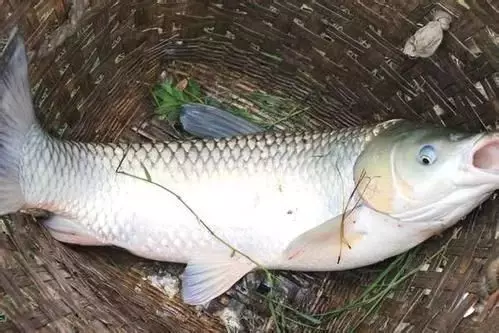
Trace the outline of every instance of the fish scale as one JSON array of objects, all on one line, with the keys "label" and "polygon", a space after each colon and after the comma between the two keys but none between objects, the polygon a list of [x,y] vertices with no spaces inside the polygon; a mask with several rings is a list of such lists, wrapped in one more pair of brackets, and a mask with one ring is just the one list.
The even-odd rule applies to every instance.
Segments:
[{"label": "fish scale", "polygon": [[[59,215],[72,217],[103,243],[118,245],[145,254],[153,248],[155,255],[172,261],[190,258],[185,250],[216,246],[209,233],[186,211],[179,213],[173,221],[169,215],[168,198],[154,206],[137,204],[133,209],[128,206],[145,199],[126,189],[136,185],[137,180],[115,172],[119,168],[121,172],[146,179],[145,167],[152,181],[173,191],[192,206],[197,213],[210,222],[210,228],[216,229],[236,246],[250,250],[258,248],[259,244],[246,244],[248,231],[256,227],[256,234],[251,238],[275,245],[267,248],[274,253],[269,257],[277,257],[290,236],[277,241],[268,231],[292,226],[294,232],[308,229],[337,214],[352,186],[351,171],[342,176],[343,187],[337,185],[338,170],[351,170],[356,158],[376,127],[357,128],[323,133],[307,133],[291,135],[279,132],[225,139],[203,140],[150,144],[101,144],[60,141],[45,134],[36,126],[29,134],[25,144],[22,171],[22,188],[28,205],[50,210]],[[141,180],[142,192],[148,199],[153,195],[162,196],[156,187]],[[288,192],[304,192],[319,201],[298,201]],[[234,218],[234,209],[227,209],[226,205],[237,207],[242,218]],[[220,193],[220,186],[242,193]],[[281,198],[271,199],[278,188],[282,193]],[[169,246],[160,246],[166,242],[156,237],[167,237]],[[135,233],[134,241],[123,235]],[[181,204],[172,202],[178,211]],[[217,200],[210,200],[210,192]],[[297,212],[295,219],[289,212]]]}]

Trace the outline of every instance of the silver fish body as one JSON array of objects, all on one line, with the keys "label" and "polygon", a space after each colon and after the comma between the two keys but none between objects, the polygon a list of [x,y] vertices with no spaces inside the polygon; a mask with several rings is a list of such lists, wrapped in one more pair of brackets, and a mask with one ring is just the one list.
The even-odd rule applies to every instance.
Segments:
[{"label": "silver fish body", "polygon": [[[266,267],[275,268],[325,270],[348,267],[330,260],[317,266],[310,262],[298,263],[287,262],[280,255],[293,238],[329,219],[341,214],[354,187],[353,168],[356,158],[380,126],[307,134],[265,133],[240,137],[165,143],[101,144],[61,141],[50,137],[34,126],[24,145],[21,173],[21,183],[27,206],[45,209],[82,229],[97,243],[120,246],[142,256],[163,261],[189,262],[197,252],[210,252],[220,247],[220,243],[197,218],[201,219],[211,231],[237,249],[247,254]],[[46,223],[55,232],[64,226],[62,221],[55,219]]]},{"label": "silver fish body", "polygon": [[401,120],[391,120],[374,125],[317,133],[258,133],[259,129],[248,124],[238,126],[233,118],[204,110],[214,128],[204,131],[201,118],[192,113],[183,118],[198,133],[206,132],[217,138],[157,143],[105,144],[62,141],[47,135],[36,121],[29,88],[26,53],[22,39],[14,30],[0,61],[0,215],[32,208],[44,209],[54,214],[44,224],[52,235],[61,242],[85,245],[115,245],[142,257],[164,261],[186,263],[182,284],[183,299],[190,304],[203,304],[223,293],[247,273],[255,269],[284,269],[313,271],[350,269],[375,263],[405,251],[454,224],[499,188],[499,134],[469,134]]}]

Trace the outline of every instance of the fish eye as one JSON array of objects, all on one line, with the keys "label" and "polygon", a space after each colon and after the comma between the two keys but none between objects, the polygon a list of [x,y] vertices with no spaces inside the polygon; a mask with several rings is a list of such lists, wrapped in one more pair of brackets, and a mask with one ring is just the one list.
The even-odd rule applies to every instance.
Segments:
[{"label": "fish eye", "polygon": [[421,164],[425,165],[429,165],[433,164],[436,160],[437,159],[437,155],[435,150],[433,146],[429,145],[425,145],[421,147],[421,148],[418,155],[418,160]]}]

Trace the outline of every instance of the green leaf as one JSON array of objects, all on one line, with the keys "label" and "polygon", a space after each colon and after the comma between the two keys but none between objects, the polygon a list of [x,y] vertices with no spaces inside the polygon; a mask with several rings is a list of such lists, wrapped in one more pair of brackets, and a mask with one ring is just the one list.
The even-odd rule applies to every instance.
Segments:
[{"label": "green leaf", "polygon": [[175,88],[172,92],[172,95],[176,101],[181,103],[181,104],[185,103],[186,99],[186,98],[185,94],[181,91]]},{"label": "green leaf", "polygon": [[161,86],[166,93],[171,96],[173,93],[173,88],[172,83],[167,81],[168,82],[164,82]]},{"label": "green leaf", "polygon": [[187,88],[186,88],[190,94],[198,98],[202,97],[201,96],[201,88],[199,84],[195,81],[191,80],[189,80]]}]

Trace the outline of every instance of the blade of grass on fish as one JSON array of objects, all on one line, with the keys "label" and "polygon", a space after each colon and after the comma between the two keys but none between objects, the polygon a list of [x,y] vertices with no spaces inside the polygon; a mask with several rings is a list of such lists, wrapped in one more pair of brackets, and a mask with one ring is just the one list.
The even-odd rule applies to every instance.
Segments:
[{"label": "blade of grass on fish", "polygon": [[206,223],[205,221],[201,219],[197,213],[184,201],[182,197],[173,191],[163,186],[152,181],[150,174],[143,164],[141,164],[146,174],[146,179],[123,171],[117,171],[117,173],[123,174],[139,180],[147,181],[147,182],[159,187],[164,190],[168,192],[177,198],[193,215],[200,224],[214,237],[223,244],[228,247],[234,252],[239,254],[255,264],[258,268],[263,270],[267,275],[271,284],[271,292],[273,289],[273,278],[272,273],[256,261],[243,252],[237,249],[217,235]]},{"label": "blade of grass on fish", "polygon": [[[117,168],[116,173],[122,174],[139,180],[145,181],[166,191],[175,197],[182,204],[211,235],[234,252],[239,254],[254,264],[260,269],[264,271],[268,276],[272,276],[269,270],[243,252],[237,249],[219,236],[209,227],[206,223],[179,194],[168,188],[151,180],[150,180],[119,170],[126,155],[125,153]],[[146,174],[150,179],[150,173],[146,170]],[[144,169],[147,170],[147,168]]]},{"label": "blade of grass on fish", "polygon": [[146,176],[146,180],[149,182],[152,182],[152,180],[151,176],[149,172],[145,166],[141,161],[140,164],[144,171]]},{"label": "blade of grass on fish", "polygon": [[[290,311],[295,315],[299,317],[304,320],[316,325],[321,325],[321,320],[317,318],[317,315],[309,315],[302,312],[294,308],[288,306],[284,304],[278,303],[283,307]],[[354,303],[349,307],[345,307],[334,312],[335,314],[339,314],[345,312],[349,309],[352,308],[352,309],[361,307],[367,304],[370,304],[377,299],[369,299],[368,302],[362,301],[362,297]],[[351,201],[353,198],[353,194],[357,188],[357,186],[348,199],[346,206],[347,207],[349,206]],[[276,302],[271,296],[266,296],[264,297],[270,301],[268,302]],[[389,268],[386,272],[387,275],[392,265],[394,266],[399,262],[395,261]],[[342,244],[344,240],[349,247],[350,245],[347,240],[342,238]],[[385,275],[379,276],[379,282],[383,279]],[[361,176],[361,181],[365,176],[365,171]],[[356,207],[359,203],[359,199],[355,204]],[[308,325],[302,322],[300,322],[304,325]],[[331,315],[331,312],[327,313]],[[374,288],[375,285],[371,286]],[[347,215],[348,213],[343,214]],[[341,251],[340,254],[341,257]],[[367,293],[364,294],[367,295]]]},{"label": "blade of grass on fish", "polygon": [[219,241],[228,247],[233,251],[239,254],[247,259],[253,263],[259,268],[263,270],[267,270],[265,268],[247,255],[237,249],[218,236],[197,214],[183,199],[182,197],[175,192],[159,184],[152,181],[148,181],[147,179],[122,171],[117,172],[134,178],[140,180],[146,181],[156,186],[157,186],[171,194],[185,206],[193,215],[200,224],[202,224],[205,229],[213,236]]},{"label": "blade of grass on fish", "polygon": [[367,179],[367,183],[364,188],[364,192],[366,190],[370,183],[372,179],[370,177],[366,177],[366,173],[363,169],[358,181],[356,183],[352,192],[351,192],[343,211],[342,216],[340,228],[340,248],[337,260],[337,263],[339,263],[342,255],[343,243],[347,245],[350,250],[351,246],[345,236],[345,221],[354,208],[358,207],[361,201],[363,192],[358,196],[357,200],[352,208],[348,208],[355,195],[360,185],[364,179]]},{"label": "blade of grass on fish", "polygon": [[[341,223],[340,230],[340,250],[338,256],[337,262],[339,263],[341,258],[343,241],[345,240],[344,233],[344,220],[345,220],[348,209],[348,204],[349,206],[350,198],[345,204],[344,198],[342,198],[342,202],[343,210]],[[340,169],[336,163],[335,162],[335,167],[338,173],[340,180],[342,184],[341,186],[343,187],[343,180],[342,173]],[[351,247],[347,240],[346,242],[350,249]],[[355,193],[354,191],[351,193]],[[351,194],[350,197],[352,196]]]}]

